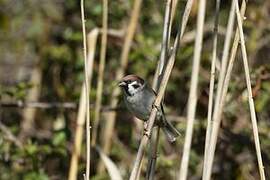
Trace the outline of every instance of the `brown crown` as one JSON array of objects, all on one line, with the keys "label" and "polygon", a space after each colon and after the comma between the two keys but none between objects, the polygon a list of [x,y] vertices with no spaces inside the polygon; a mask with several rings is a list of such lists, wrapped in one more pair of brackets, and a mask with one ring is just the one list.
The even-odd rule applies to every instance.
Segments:
[{"label": "brown crown", "polygon": [[138,76],[133,74],[129,75],[128,75],[124,77],[123,77],[121,81],[127,82],[128,81],[137,81],[141,84],[144,84],[144,80]]}]

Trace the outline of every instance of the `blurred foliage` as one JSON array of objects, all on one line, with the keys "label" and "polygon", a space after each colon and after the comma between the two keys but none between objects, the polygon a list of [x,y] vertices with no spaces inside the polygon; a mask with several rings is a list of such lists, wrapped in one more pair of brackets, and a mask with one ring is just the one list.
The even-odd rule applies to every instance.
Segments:
[{"label": "blurred foliage", "polygon": [[[42,73],[40,101],[79,101],[83,76],[82,38],[79,1],[71,0],[22,0],[1,0],[0,7],[0,100],[6,102],[24,100],[30,89],[37,86],[29,82],[32,69],[39,67]],[[7,137],[6,132],[0,131],[0,179],[4,180],[15,179],[36,180],[59,179],[66,179],[68,174],[72,147],[75,131],[76,112],[62,109],[51,109],[45,110],[39,109],[36,115],[32,134],[20,148]],[[213,172],[213,179],[259,179],[250,119],[246,88],[240,52],[234,69],[228,95],[215,157]],[[244,31],[245,30],[254,97],[257,113],[262,152],[267,177],[270,178],[270,113],[269,109],[270,97],[270,68],[269,64],[270,36],[270,5],[269,1],[260,0],[248,2]],[[150,83],[153,77],[160,51],[164,9],[165,1],[151,1],[144,1],[136,34],[129,57],[129,63],[127,73],[134,73],[146,78]],[[205,37],[200,71],[197,112],[190,161],[189,179],[200,179],[202,168],[208,97],[209,74],[211,61],[212,39],[212,32],[207,32]],[[185,116],[192,62],[194,41],[184,43],[178,56],[166,91],[165,100],[167,114],[174,116]],[[110,157],[120,169],[124,179],[128,178],[138,146],[140,134],[134,129],[135,125],[130,114],[124,111],[118,116]],[[169,145],[161,134],[157,167],[157,179],[175,179],[179,169],[180,157],[185,137],[180,137],[175,145]],[[119,65],[119,60],[124,37],[109,37],[108,44],[103,105],[109,105],[112,90],[115,86],[114,74]],[[115,0],[109,2],[109,27],[120,32],[126,29],[134,1]],[[0,107],[1,123],[7,127],[10,132],[16,136],[20,134],[20,127],[23,120],[21,109]],[[85,1],[85,10],[87,18],[86,26],[88,31],[96,27],[101,27],[102,13],[102,1]],[[221,4],[220,23],[222,28],[226,28],[227,21],[230,4],[226,1]],[[214,1],[209,1],[207,5],[207,15],[206,22],[207,26],[213,24]],[[94,76],[90,101],[95,102],[98,61],[94,61]],[[187,31],[193,31],[196,26],[196,10],[198,6],[195,1]],[[96,174],[96,164],[98,157],[94,153],[93,160],[93,179],[108,179],[108,174]],[[179,17],[186,1],[179,1],[179,6],[172,31],[175,36]],[[80,161],[78,177],[82,180],[85,166],[85,145],[83,145],[83,155]],[[219,35],[218,54],[221,58],[224,34]],[[184,135],[186,121],[175,123]],[[99,40],[95,59],[99,60]],[[141,172],[145,175],[145,166]]]}]

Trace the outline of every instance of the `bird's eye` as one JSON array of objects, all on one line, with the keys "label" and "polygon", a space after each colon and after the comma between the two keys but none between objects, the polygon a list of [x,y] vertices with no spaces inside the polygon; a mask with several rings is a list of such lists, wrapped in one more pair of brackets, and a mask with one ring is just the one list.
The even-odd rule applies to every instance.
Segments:
[{"label": "bird's eye", "polygon": [[139,87],[139,86],[140,85],[136,84],[131,85],[136,89]]}]

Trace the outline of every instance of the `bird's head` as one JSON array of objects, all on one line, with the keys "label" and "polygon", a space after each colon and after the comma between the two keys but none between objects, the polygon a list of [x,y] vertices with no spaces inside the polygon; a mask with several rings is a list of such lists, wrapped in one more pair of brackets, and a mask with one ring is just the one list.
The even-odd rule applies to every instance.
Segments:
[{"label": "bird's head", "polygon": [[129,96],[132,96],[138,92],[142,90],[145,84],[144,80],[138,76],[136,75],[130,74],[132,75],[128,75],[122,78],[118,85],[120,86],[118,87],[121,87],[125,94]]}]

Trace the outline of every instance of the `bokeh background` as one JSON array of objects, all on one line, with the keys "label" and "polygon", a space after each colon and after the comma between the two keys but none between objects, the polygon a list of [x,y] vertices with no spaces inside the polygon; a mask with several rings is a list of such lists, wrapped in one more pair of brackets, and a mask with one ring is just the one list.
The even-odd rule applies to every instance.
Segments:
[{"label": "bokeh background", "polygon": [[[77,107],[84,78],[83,66],[82,37],[79,0],[0,0],[0,7],[0,123],[0,179],[5,180],[14,179],[36,180],[55,179],[67,179],[72,151],[76,124]],[[259,177],[247,97],[247,93],[241,55],[238,53],[222,119],[222,125],[218,140],[213,170],[213,179],[259,179]],[[266,176],[270,179],[270,113],[269,109],[270,97],[270,1],[257,0],[248,2],[244,25],[254,98],[257,114],[263,161],[264,161]],[[183,134],[174,145],[170,145],[161,134],[156,173],[157,179],[174,179],[178,173],[186,125],[186,108],[189,91],[196,25],[197,2],[195,0],[181,50],[177,57],[176,63],[171,75],[164,99],[165,103],[165,110],[168,117]],[[159,56],[162,36],[165,1],[148,0],[143,2],[136,32],[129,56],[129,61],[126,74],[132,73],[141,76],[151,83]],[[200,179],[202,170],[208,99],[211,58],[215,1],[208,1],[206,15],[204,39],[199,80],[198,101],[189,167],[189,174],[188,179]],[[106,120],[106,113],[109,107],[112,92],[116,85],[115,72],[119,67],[121,51],[134,0],[115,0],[109,2],[109,30],[104,79],[102,106],[105,110],[101,114],[100,129]],[[116,124],[109,156],[120,170],[124,179],[128,178],[137,150],[141,135],[140,122],[134,120],[120,100],[117,112]],[[85,1],[86,24],[87,32],[102,25],[102,1]],[[221,5],[218,50],[218,56],[221,57],[225,31],[230,7],[229,1],[222,1]],[[98,39],[94,65],[92,87],[90,96],[91,104],[95,103],[100,44],[101,38]],[[39,108],[20,107],[20,102],[31,103],[35,102],[60,103],[70,102],[70,107]],[[97,174],[96,165],[99,160],[98,154],[93,149],[92,156],[92,179],[110,179],[106,171]],[[85,143],[83,143],[79,166],[78,179],[83,179],[83,174],[85,170]],[[183,10],[186,1],[179,1],[177,12],[172,31],[175,36],[179,16]],[[102,133],[98,133],[99,145]],[[91,109],[91,120],[94,113]],[[141,172],[145,173],[145,166]]]}]

